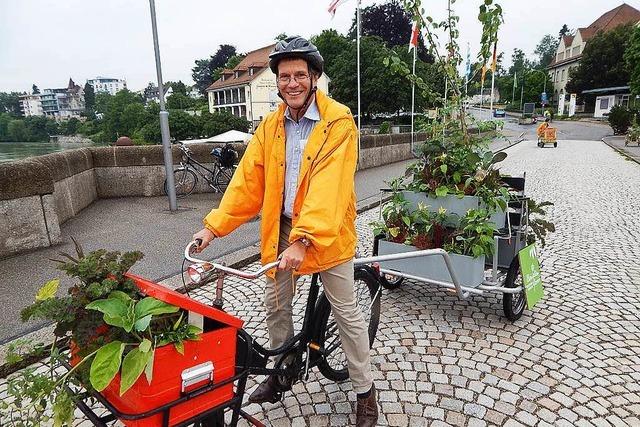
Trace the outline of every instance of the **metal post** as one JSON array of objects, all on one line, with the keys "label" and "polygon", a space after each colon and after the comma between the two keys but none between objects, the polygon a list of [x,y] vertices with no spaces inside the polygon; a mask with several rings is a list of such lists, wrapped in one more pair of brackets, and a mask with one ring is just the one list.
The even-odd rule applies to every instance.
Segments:
[{"label": "metal post", "polygon": [[[411,118],[411,152],[414,153],[414,125],[415,103],[415,80],[412,84],[412,95]],[[417,45],[413,49],[413,74],[414,80],[416,77],[416,70],[415,72],[416,64],[416,59]]]},{"label": "metal post", "polygon": [[523,69],[522,73],[523,77],[522,82],[521,92],[520,105],[520,109],[522,112],[523,106],[523,96],[525,81],[525,73]]},{"label": "metal post", "polygon": [[360,70],[360,41],[361,21],[360,4],[360,0],[358,0],[357,7],[357,92],[358,114],[358,159],[360,159],[361,147],[361,93]]},{"label": "metal post", "polygon": [[167,186],[166,190],[169,199],[170,211],[177,211],[177,203],[175,189],[171,148],[170,141],[170,134],[168,118],[168,113],[165,109],[164,90],[161,67],[160,55],[157,30],[156,19],[155,4],[154,0],[150,0],[150,6],[153,37],[159,96],[160,108],[159,116],[162,140],[164,162],[165,166],[165,174]]}]

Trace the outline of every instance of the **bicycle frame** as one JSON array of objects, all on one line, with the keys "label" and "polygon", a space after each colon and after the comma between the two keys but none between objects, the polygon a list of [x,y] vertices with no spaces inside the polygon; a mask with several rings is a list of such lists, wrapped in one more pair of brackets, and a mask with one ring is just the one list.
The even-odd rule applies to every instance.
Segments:
[{"label": "bicycle frame", "polygon": [[[301,330],[279,347],[274,349],[268,349],[254,341],[250,344],[252,355],[247,359],[251,361],[250,374],[257,375],[277,375],[290,380],[292,385],[296,380],[306,381],[308,377],[309,370],[318,365],[319,357],[328,351],[313,340],[320,338],[315,335],[319,332],[313,319],[317,319],[316,312],[320,286],[318,273],[314,273],[312,277]],[[217,277],[218,285],[216,291],[216,301],[221,307],[222,301],[222,288],[221,284],[226,274],[231,274],[248,279],[254,279],[277,267],[279,260],[266,265],[254,273],[247,273],[217,263],[203,261],[192,257],[190,251],[196,242],[192,242],[185,249],[184,258],[200,267],[207,264],[210,269],[196,268],[197,273],[206,276],[197,283],[202,284],[209,282],[214,271],[221,271]],[[284,356],[293,352],[294,358],[291,367],[277,367],[287,358],[283,357],[276,361],[276,368],[265,368],[269,357],[276,356]],[[360,265],[354,268],[366,270],[375,277],[377,273],[368,265]],[[290,387],[282,387],[282,391],[286,391]],[[302,360],[303,355],[307,356]]]}]

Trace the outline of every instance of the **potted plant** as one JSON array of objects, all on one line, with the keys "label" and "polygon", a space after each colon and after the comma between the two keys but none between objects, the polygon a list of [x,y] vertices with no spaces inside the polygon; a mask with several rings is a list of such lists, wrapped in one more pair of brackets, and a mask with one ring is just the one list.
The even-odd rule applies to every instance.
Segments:
[{"label": "potted plant", "polygon": [[[222,330],[204,333],[202,329],[189,323],[189,312],[185,309],[148,295],[152,293],[156,296],[179,294],[127,273],[130,267],[143,256],[140,252],[119,253],[100,250],[85,255],[76,243],[77,256],[62,254],[66,259],[58,261],[58,268],[78,280],[64,296],[56,296],[60,281],[56,279],[48,282],[38,291],[35,302],[23,310],[21,315],[24,320],[41,319],[54,321],[54,339],[70,343],[70,351],[61,351],[56,343],[51,347],[48,372],[37,371],[33,368],[23,369],[9,380],[8,394],[13,399],[0,405],[20,425],[38,425],[42,424],[65,425],[72,422],[77,397],[71,393],[68,386],[100,392],[115,407],[123,413],[135,414],[145,412],[175,400],[180,396],[179,384],[168,384],[165,377],[180,378],[180,373],[174,369],[187,369],[200,359],[209,357],[202,350],[194,350],[200,340],[214,352],[222,352],[220,347],[212,344],[210,335]],[[234,376],[235,342],[234,340],[228,367],[217,366],[221,378]],[[129,427],[161,420],[162,413],[141,421],[125,422]],[[172,422],[184,416],[180,408],[171,412]],[[73,367],[67,372],[63,372],[57,367],[64,362]],[[8,358],[18,362],[23,355],[14,352]],[[224,393],[234,394],[230,383]],[[198,406],[188,401],[192,408]]]}]

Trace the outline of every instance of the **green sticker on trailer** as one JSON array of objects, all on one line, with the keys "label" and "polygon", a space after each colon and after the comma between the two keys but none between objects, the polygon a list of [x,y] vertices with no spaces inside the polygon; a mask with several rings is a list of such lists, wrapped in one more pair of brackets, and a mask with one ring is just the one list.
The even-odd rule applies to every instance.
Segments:
[{"label": "green sticker on trailer", "polygon": [[535,244],[531,244],[520,251],[518,255],[520,264],[527,305],[528,309],[532,309],[539,300],[541,300],[544,295],[543,287],[541,278],[540,265],[536,253]]}]

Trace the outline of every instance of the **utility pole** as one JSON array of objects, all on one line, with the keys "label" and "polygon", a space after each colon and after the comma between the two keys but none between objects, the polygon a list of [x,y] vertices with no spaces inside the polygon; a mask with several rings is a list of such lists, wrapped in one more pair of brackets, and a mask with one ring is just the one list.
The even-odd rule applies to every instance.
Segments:
[{"label": "utility pole", "polygon": [[155,4],[154,0],[150,0],[150,6],[153,37],[157,77],[159,94],[160,110],[159,114],[162,140],[164,162],[165,166],[165,174],[167,186],[166,190],[169,198],[170,211],[177,211],[177,204],[173,171],[173,166],[170,139],[170,133],[168,119],[168,113],[165,109],[164,90],[161,67],[160,55],[157,30],[156,19]]}]

